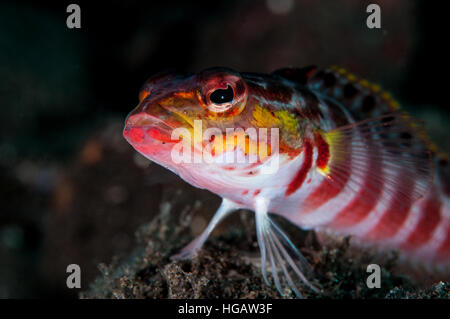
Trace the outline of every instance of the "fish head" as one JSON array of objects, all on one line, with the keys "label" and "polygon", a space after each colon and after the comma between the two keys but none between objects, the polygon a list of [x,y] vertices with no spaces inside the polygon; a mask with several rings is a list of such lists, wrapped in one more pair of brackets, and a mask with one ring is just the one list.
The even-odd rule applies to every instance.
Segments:
[{"label": "fish head", "polygon": [[144,85],[139,94],[139,104],[127,117],[123,134],[126,140],[139,152],[146,157],[174,171],[178,171],[181,166],[186,167],[190,164],[197,170],[214,167],[230,171],[237,168],[246,169],[263,164],[281,150],[281,153],[298,154],[301,144],[301,127],[298,116],[288,104],[279,102],[287,97],[279,95],[287,90],[278,83],[274,86],[274,79],[239,73],[227,68],[211,68],[196,74],[184,74],[172,72],[160,73],[150,78]]}]

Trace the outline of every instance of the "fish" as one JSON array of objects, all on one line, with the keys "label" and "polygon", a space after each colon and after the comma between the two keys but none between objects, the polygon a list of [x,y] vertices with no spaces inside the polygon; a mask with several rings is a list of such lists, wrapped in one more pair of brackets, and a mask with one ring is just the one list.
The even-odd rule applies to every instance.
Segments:
[{"label": "fish", "polygon": [[204,231],[177,254],[174,259],[192,258],[201,248],[215,227],[231,213],[243,209],[255,211],[257,241],[261,255],[261,273],[265,282],[271,286],[270,276],[281,296],[292,292],[299,298],[304,288],[320,293],[320,288],[311,282],[315,272],[304,256],[272,217],[278,215],[304,230],[325,231],[337,235],[350,236],[363,245],[373,246],[381,250],[396,250],[404,260],[446,270],[450,265],[450,193],[448,157],[429,141],[423,123],[400,108],[399,103],[378,85],[361,78],[338,66],[324,67],[283,68],[268,74],[236,71],[225,67],[214,67],[195,73],[161,72],[149,78],[140,90],[138,105],[126,118],[123,136],[134,149],[150,160],[170,170],[195,187],[209,190],[222,198],[221,204]]}]

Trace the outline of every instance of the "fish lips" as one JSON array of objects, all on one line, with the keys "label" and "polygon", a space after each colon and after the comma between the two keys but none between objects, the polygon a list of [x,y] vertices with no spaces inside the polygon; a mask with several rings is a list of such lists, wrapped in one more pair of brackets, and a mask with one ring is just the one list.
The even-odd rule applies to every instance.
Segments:
[{"label": "fish lips", "polygon": [[127,116],[123,133],[124,138],[133,146],[149,146],[153,145],[162,146],[179,142],[179,138],[172,138],[172,133],[174,129],[183,127],[188,129],[193,128],[189,123],[177,114],[162,107],[157,103],[153,103],[150,107],[147,105],[140,105]]},{"label": "fish lips", "polygon": [[123,133],[124,138],[132,145],[147,144],[153,144],[156,142],[160,142],[169,143],[178,141],[170,139],[174,128],[163,120],[157,117],[144,113],[135,114],[127,118]]}]

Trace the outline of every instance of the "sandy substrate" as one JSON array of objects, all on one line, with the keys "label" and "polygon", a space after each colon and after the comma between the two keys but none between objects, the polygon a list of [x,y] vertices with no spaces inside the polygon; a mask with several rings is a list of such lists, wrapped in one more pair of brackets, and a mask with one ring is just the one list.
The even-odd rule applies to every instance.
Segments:
[{"label": "sandy substrate", "polygon": [[[241,226],[236,226],[219,236],[213,236],[194,259],[187,261],[171,261],[170,257],[192,239],[191,226],[193,216],[188,209],[181,215],[174,212],[174,203],[165,202],[161,205],[160,214],[150,223],[140,228],[136,235],[138,244],[129,255],[108,265],[99,263],[100,275],[91,283],[90,288],[80,293],[80,298],[281,298],[275,288],[266,285],[261,276],[260,267],[259,251],[257,247],[252,214],[241,212]],[[395,272],[396,264],[395,253],[381,256],[352,248],[349,238],[331,241],[327,238],[321,240],[320,245],[314,233],[300,232],[294,227],[279,220],[290,233],[298,234],[294,239],[314,269],[313,283],[321,288],[321,293],[317,294],[305,287],[299,289],[305,298],[450,298],[450,283],[438,282],[431,285],[419,285],[408,277]],[[367,273],[365,267],[375,259],[382,265],[381,289],[368,289],[366,283]],[[286,290],[287,298],[294,298],[293,294]]]}]

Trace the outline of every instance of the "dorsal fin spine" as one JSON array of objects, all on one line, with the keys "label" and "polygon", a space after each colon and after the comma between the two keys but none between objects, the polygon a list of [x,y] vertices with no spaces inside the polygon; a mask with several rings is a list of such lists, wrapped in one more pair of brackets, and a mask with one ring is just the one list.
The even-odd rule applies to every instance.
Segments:
[{"label": "dorsal fin spine", "polygon": [[353,84],[357,84],[366,89],[371,91],[371,93],[379,95],[382,100],[389,106],[392,111],[400,110],[400,105],[392,96],[389,92],[385,91],[377,84],[369,81],[365,79],[361,79],[352,73],[349,72],[345,69],[336,65],[332,65],[329,69],[336,72],[340,75],[346,78],[349,82]]}]

